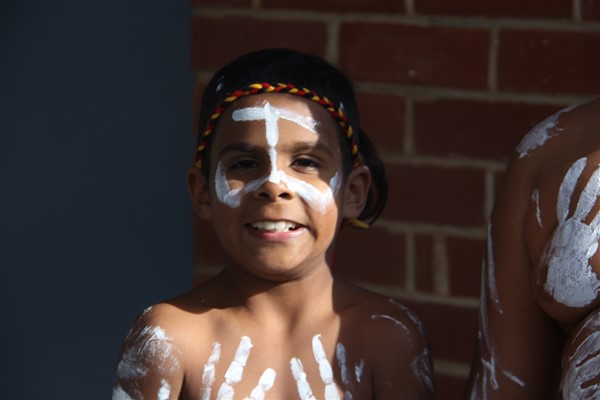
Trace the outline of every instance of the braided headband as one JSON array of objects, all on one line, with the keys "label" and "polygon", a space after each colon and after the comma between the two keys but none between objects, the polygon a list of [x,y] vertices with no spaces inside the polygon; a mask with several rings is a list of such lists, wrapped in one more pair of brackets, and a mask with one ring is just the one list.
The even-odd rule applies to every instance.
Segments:
[{"label": "braided headband", "polygon": [[200,137],[196,155],[196,167],[201,169],[202,165],[202,157],[203,153],[206,148],[208,138],[212,132],[219,118],[227,107],[239,98],[249,95],[268,93],[284,93],[297,95],[315,102],[323,106],[334,118],[342,129],[350,146],[353,162],[353,166],[358,166],[358,148],[352,127],[347,122],[347,118],[341,107],[336,108],[333,102],[326,97],[321,97],[313,91],[306,88],[298,88],[291,84],[278,83],[275,87],[268,83],[256,83],[250,85],[243,89],[235,91],[228,95],[221,104],[210,117],[205,128]]}]

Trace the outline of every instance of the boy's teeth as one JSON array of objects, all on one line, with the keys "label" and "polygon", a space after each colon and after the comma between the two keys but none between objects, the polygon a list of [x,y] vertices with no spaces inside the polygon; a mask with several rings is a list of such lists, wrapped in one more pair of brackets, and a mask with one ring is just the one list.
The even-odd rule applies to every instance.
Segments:
[{"label": "boy's teeth", "polygon": [[278,221],[274,222],[270,221],[265,221],[263,222],[257,222],[250,224],[254,229],[266,231],[286,232],[291,229],[296,228],[295,224],[285,221]]}]

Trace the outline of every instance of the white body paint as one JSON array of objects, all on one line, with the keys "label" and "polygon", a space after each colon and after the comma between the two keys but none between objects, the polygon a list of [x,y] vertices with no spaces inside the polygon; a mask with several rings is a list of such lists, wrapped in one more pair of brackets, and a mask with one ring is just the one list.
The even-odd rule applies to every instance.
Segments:
[{"label": "white body paint", "polygon": [[253,107],[235,110],[232,115],[233,121],[251,121],[264,120],[266,126],[265,130],[271,167],[269,176],[251,181],[243,187],[235,189],[230,188],[223,166],[219,162],[215,176],[215,186],[217,198],[224,204],[234,208],[239,206],[244,195],[255,191],[268,181],[277,184],[283,183],[312,207],[322,213],[333,203],[335,194],[339,188],[341,181],[338,171],[330,181],[327,189],[322,192],[314,186],[304,181],[287,175],[277,167],[277,155],[276,146],[279,140],[279,131],[278,122],[280,118],[296,123],[317,136],[316,128],[318,121],[289,110],[272,107],[268,102],[262,107]]},{"label": "white body paint", "polygon": [[134,400],[118,385],[116,385],[113,390],[112,399],[113,400]]},{"label": "white body paint", "polygon": [[251,340],[246,336],[242,337],[235,354],[234,358],[225,374],[225,381],[220,388],[217,396],[217,400],[232,400],[234,393],[232,386],[242,380],[243,370],[249,357],[252,346],[253,346]]},{"label": "white body paint", "polygon": [[588,331],[587,336],[581,342],[577,349],[570,355],[563,373],[561,381],[561,391],[564,400],[595,399],[600,398],[600,384],[597,383],[597,378],[600,374],[600,315],[596,312],[584,325],[580,330],[576,338],[577,340],[584,329]]},{"label": "white body paint", "polygon": [[489,223],[486,241],[487,251],[482,267],[481,299],[478,338],[481,351],[482,377],[478,373],[475,381],[477,382],[471,394],[471,399],[478,399],[487,400],[491,392],[499,389],[498,373],[500,373],[513,382],[521,387],[525,387],[525,382],[511,372],[501,368],[497,365],[498,361],[494,342],[489,331],[488,308],[488,303],[491,307],[491,311],[501,315],[503,312],[497,290],[495,278],[495,261],[493,247],[492,227]]},{"label": "white body paint", "polygon": [[160,372],[169,372],[174,370],[179,367],[179,362],[176,349],[164,330],[160,327],[147,326],[140,331],[131,332],[127,340],[133,342],[131,346],[123,353],[118,365],[116,374],[118,379],[125,380],[138,378],[146,375],[149,368],[157,369]]},{"label": "white body paint", "polygon": [[325,385],[325,400],[338,400],[340,399],[337,387],[333,380],[333,372],[330,364],[326,356],[320,335],[313,336],[312,344],[314,357],[318,364],[321,378]]},{"label": "white body paint", "polygon": [[343,385],[345,390],[344,395],[344,400],[352,400],[352,392],[353,386],[349,371],[348,370],[345,346],[341,343],[337,343],[336,348],[336,357],[338,364],[340,367],[340,373]]},{"label": "white body paint", "polygon": [[208,360],[203,369],[202,381],[201,400],[209,400],[211,395],[212,387],[215,380],[215,364],[219,361],[221,352],[221,346],[219,342],[214,342],[212,346],[212,350]]},{"label": "white body paint", "polygon": [[[430,362],[431,358],[430,352],[428,347],[425,346],[421,354],[415,357],[411,363],[411,368],[414,374],[419,380],[423,381],[432,394],[434,391],[434,383],[432,379],[433,373]],[[414,313],[403,304],[393,299],[389,298],[388,301],[392,304],[400,309],[409,317],[420,333],[421,337],[426,337],[426,334],[424,326]],[[404,329],[408,332],[408,328],[403,324]]]},{"label": "white body paint", "polygon": [[290,361],[290,366],[292,374],[296,382],[298,393],[301,400],[316,400],[313,395],[312,390],[307,380],[306,374],[304,371],[303,366],[301,362],[298,358],[292,358]]},{"label": "white body paint", "polygon": [[271,389],[275,381],[276,373],[273,369],[267,368],[260,377],[258,385],[253,389],[249,397],[244,400],[264,400],[267,391]]},{"label": "white body paint", "polygon": [[160,400],[169,400],[170,392],[171,389],[169,384],[165,379],[161,379],[161,386],[158,393],[157,399]]},{"label": "white body paint", "polygon": [[518,145],[517,150],[520,158],[527,156],[530,152],[537,148],[542,146],[549,139],[557,135],[557,133],[551,134],[549,131],[555,127],[561,114],[570,111],[577,106],[571,106],[556,113],[542,121],[527,134]]},{"label": "white body paint", "polygon": [[600,282],[589,264],[589,259],[596,254],[600,237],[600,213],[596,214],[588,225],[584,221],[588,219],[594,206],[600,195],[600,167],[596,168],[586,185],[580,197],[574,214],[569,218],[570,204],[577,183],[586,165],[586,158],[581,158],[573,164],[566,174],[559,190],[556,212],[559,223],[553,234],[550,244],[542,257],[549,267],[544,288],[556,301],[569,307],[580,308],[591,304],[597,297],[600,290]]},{"label": "white body paint", "polygon": [[531,199],[534,203],[536,208],[536,219],[539,226],[539,227],[543,227],[541,211],[540,206],[540,193],[538,189],[536,189],[532,192]]},{"label": "white body paint", "polygon": [[359,363],[355,365],[355,378],[358,383],[361,383],[362,376],[364,371],[365,362],[364,359],[361,359],[361,361]]}]

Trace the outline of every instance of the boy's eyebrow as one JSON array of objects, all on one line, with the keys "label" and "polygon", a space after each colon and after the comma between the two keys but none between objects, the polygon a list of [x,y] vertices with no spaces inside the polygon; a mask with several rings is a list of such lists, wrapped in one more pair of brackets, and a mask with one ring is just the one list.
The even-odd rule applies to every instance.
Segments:
[{"label": "boy's eyebrow", "polygon": [[246,142],[232,142],[223,147],[220,151],[218,155],[218,156],[222,156],[224,154],[232,152],[245,152],[247,153],[255,151],[258,147],[254,145]]},{"label": "boy's eyebrow", "polygon": [[295,152],[310,151],[318,150],[316,151],[322,151],[332,156],[333,156],[332,150],[326,145],[320,142],[306,142],[302,141],[300,142],[296,142],[292,143],[288,146],[284,147],[289,148]]}]

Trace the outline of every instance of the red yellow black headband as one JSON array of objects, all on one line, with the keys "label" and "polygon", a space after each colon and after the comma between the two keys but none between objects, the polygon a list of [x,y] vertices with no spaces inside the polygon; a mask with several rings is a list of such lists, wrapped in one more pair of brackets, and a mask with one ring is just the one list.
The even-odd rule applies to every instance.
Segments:
[{"label": "red yellow black headband", "polygon": [[212,132],[219,118],[227,107],[239,98],[249,95],[268,93],[284,93],[297,95],[315,102],[323,106],[334,118],[342,129],[348,141],[351,151],[354,166],[359,165],[358,154],[358,148],[352,127],[347,122],[347,118],[341,107],[336,108],[333,102],[326,97],[321,97],[313,91],[306,88],[298,88],[291,84],[278,83],[277,85],[272,85],[264,82],[251,84],[245,88],[233,92],[226,97],[221,104],[210,117],[205,128],[200,137],[196,155],[196,165],[200,170],[202,166],[202,156],[207,144],[208,138]]}]

